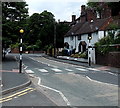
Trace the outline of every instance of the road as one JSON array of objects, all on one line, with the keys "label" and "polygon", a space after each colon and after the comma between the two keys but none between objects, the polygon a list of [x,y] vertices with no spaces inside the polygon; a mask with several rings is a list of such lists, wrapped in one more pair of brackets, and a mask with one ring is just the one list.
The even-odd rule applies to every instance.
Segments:
[{"label": "road", "polygon": [[[1,99],[0,97],[0,104],[2,104],[2,108],[6,108],[10,107],[12,108],[16,108],[20,106],[22,108],[27,108],[25,107],[31,108],[29,107],[33,108],[36,108],[36,106],[56,106],[56,104],[42,93],[32,84],[29,86],[24,88],[10,93],[5,95],[2,95]],[[23,75],[18,73],[19,71],[19,63],[17,59],[18,59],[19,55],[9,54],[10,55],[6,55],[6,57],[2,63],[2,78],[3,86],[2,90],[14,87],[13,85],[17,86],[22,83],[20,82],[27,82],[22,80],[26,80],[28,79],[24,79],[27,78],[27,77],[24,78]],[[15,77],[17,78],[12,78]],[[19,74],[19,78],[18,76]],[[18,78],[20,79],[17,79]]]},{"label": "road", "polygon": [[[35,77],[30,79],[32,80],[34,85],[33,85],[29,88],[35,88],[36,90],[28,94],[24,95],[21,97],[17,98],[13,101],[14,100],[4,103],[9,105],[16,104],[20,104],[20,101],[24,106],[27,102],[27,105],[28,105],[35,104],[39,106],[39,99],[38,95],[39,95],[38,91],[39,91],[43,93],[42,95],[49,97],[43,102],[43,106],[48,104],[48,106],[54,103],[49,103],[52,101],[53,102],[59,106],[118,106],[118,78],[117,74],[111,74],[110,72],[98,70],[98,69],[75,65],[57,61],[51,60],[46,58],[42,55],[38,54],[23,54],[23,60],[24,68],[27,74],[34,76]],[[19,55],[12,55],[17,59],[19,59]],[[26,103],[25,101],[26,99],[28,99]],[[50,102],[48,99],[52,100]]]},{"label": "road", "polygon": [[[59,101],[59,98],[61,98],[62,98],[64,102],[68,105],[75,106],[118,106],[118,78],[117,74],[112,74],[108,72],[104,71],[101,71],[93,68],[89,68],[82,66],[73,65],[65,63],[47,59],[42,56],[36,55],[24,55],[24,59],[23,61],[26,68],[26,72],[30,72],[34,74],[35,76],[39,77],[39,82],[41,82],[37,85],[39,86],[47,91],[48,89],[47,95],[51,97],[54,101]],[[58,96],[60,97],[58,98],[57,98]]]}]

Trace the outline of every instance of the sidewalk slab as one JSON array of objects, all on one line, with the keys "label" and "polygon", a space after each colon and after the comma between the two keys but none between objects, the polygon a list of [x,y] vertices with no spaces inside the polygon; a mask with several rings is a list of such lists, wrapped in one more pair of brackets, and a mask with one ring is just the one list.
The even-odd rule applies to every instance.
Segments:
[{"label": "sidewalk slab", "polygon": [[74,61],[85,63],[88,63],[88,60],[83,58],[77,58],[65,56],[57,56],[57,58],[62,59]]},{"label": "sidewalk slab", "polygon": [[2,72],[2,85],[3,83],[2,90],[2,95],[5,95],[6,94],[17,90],[27,86],[30,85],[31,81],[30,81],[25,73],[21,73],[11,72]]}]

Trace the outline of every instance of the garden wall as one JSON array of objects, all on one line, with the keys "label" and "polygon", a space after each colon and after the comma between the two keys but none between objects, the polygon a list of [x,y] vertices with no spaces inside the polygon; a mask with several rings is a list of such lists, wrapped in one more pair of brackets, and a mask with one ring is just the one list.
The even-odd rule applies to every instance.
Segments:
[{"label": "garden wall", "polygon": [[119,67],[120,69],[120,52],[110,52],[107,54],[102,55],[100,54],[96,54],[96,64],[105,65],[115,67]]}]

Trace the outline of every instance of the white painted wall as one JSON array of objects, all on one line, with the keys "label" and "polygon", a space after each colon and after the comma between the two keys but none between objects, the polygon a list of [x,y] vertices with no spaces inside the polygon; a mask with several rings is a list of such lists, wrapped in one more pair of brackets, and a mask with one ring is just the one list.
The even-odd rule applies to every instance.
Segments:
[{"label": "white painted wall", "polygon": [[[88,38],[88,34],[85,34],[81,35],[81,40],[78,40],[78,36],[73,36],[73,40],[72,41],[70,36],[68,37],[64,37],[64,43],[67,42],[68,42],[69,46],[70,50],[73,45],[73,49],[76,48],[76,52],[80,51],[79,50],[78,48],[81,41],[85,41],[87,45],[86,48],[88,48],[89,43]],[[105,33],[107,37],[108,33],[108,32],[107,30],[104,34],[104,31],[97,31],[99,32],[95,32],[91,34],[92,36],[92,40],[90,42],[92,47],[93,46],[94,46],[95,43],[99,41],[98,40],[104,37],[104,35]],[[95,59],[95,49],[94,48],[89,51],[91,51],[91,55],[92,63],[94,63],[94,65],[96,60]],[[117,30],[115,34],[116,34],[120,31],[118,29],[118,32]]]},{"label": "white painted wall", "polygon": [[[89,43],[88,38],[88,34],[85,34],[81,35],[81,40],[78,40],[78,36],[73,36],[73,40],[72,41],[70,36],[68,37],[64,37],[64,43],[67,42],[68,42],[70,50],[73,45],[73,49],[74,49],[76,45],[76,52],[80,51],[79,50],[78,48],[81,41],[85,41],[87,45],[86,47],[88,47],[88,41]],[[101,33],[103,32],[97,32],[99,33],[96,32],[94,33],[92,33],[92,40],[90,41],[92,46],[94,46],[95,43],[98,42],[99,37],[105,34],[103,33],[105,32]],[[97,35],[101,35],[99,36]]]},{"label": "white painted wall", "polygon": [[104,31],[98,31],[98,35],[99,39],[103,38],[104,36]]}]

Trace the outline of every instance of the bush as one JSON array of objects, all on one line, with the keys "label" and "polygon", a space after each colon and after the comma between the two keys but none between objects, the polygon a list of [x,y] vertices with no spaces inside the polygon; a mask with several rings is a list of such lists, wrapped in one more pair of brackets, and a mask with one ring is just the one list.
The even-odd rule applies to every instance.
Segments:
[{"label": "bush", "polygon": [[72,54],[71,57],[80,58],[87,58],[88,56],[87,52],[83,52],[83,53],[78,54],[80,53]]}]

